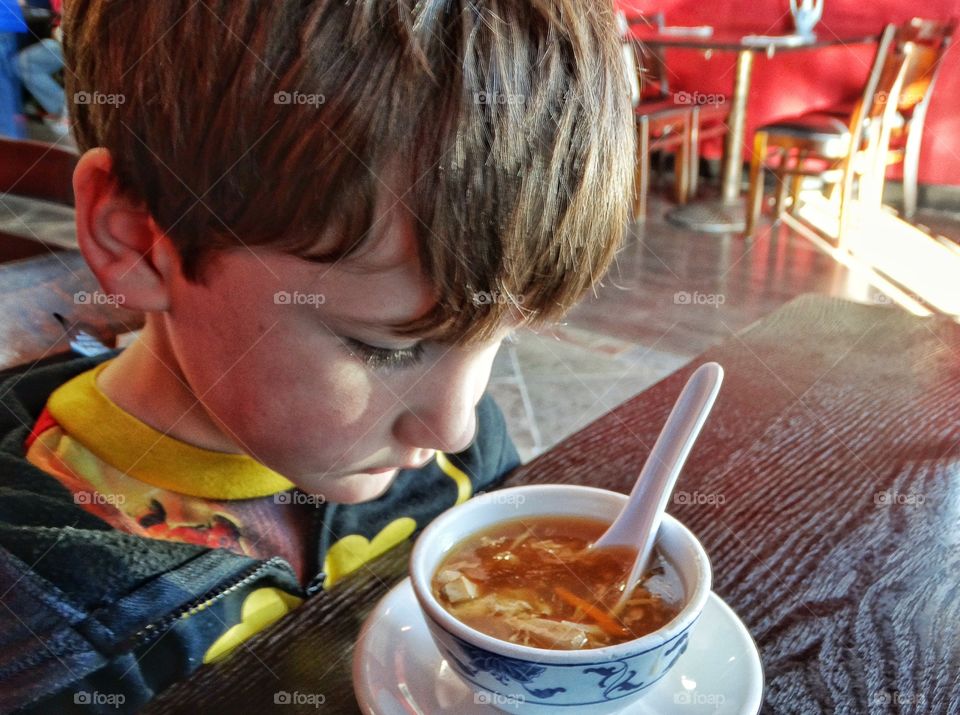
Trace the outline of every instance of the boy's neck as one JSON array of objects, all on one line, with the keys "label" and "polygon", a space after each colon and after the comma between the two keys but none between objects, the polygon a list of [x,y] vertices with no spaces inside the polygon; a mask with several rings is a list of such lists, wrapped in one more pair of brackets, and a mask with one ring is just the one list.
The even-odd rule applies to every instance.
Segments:
[{"label": "boy's neck", "polygon": [[167,340],[162,325],[158,327],[156,316],[148,316],[145,326],[137,340],[128,347],[99,374],[97,384],[108,398],[125,411],[158,431],[188,444],[210,450],[231,453],[240,452],[210,418],[185,380]]}]

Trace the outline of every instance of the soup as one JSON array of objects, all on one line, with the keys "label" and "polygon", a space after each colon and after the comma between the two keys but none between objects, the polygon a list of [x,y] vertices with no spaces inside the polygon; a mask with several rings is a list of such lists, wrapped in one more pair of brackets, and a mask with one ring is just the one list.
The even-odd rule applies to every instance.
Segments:
[{"label": "soup", "polygon": [[670,622],[680,611],[685,599],[678,572],[655,550],[650,567],[619,613],[614,612],[637,550],[618,546],[589,552],[588,547],[602,535],[610,524],[599,520],[575,517],[547,516],[504,521],[460,542],[439,566],[431,582],[433,594],[449,613],[470,627],[494,637],[519,644],[548,649],[585,649],[617,644],[645,635]]}]

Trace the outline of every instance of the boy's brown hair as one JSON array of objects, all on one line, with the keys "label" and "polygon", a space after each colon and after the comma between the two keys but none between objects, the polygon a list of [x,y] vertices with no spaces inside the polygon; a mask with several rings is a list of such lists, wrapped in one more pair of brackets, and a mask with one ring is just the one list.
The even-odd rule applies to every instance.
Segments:
[{"label": "boy's brown hair", "polygon": [[489,335],[511,310],[519,308],[533,324],[559,317],[606,271],[627,225],[634,156],[633,120],[610,0],[183,0],[71,0],[64,24],[68,92],[79,149],[102,146],[112,153],[118,187],[143,205],[178,248],[188,278],[201,281],[204,258],[217,249],[260,245],[326,262],[354,255],[377,230],[373,217],[376,198],[384,192],[413,216],[424,271],[435,288],[439,303],[426,319],[400,327],[407,334],[466,343]]}]

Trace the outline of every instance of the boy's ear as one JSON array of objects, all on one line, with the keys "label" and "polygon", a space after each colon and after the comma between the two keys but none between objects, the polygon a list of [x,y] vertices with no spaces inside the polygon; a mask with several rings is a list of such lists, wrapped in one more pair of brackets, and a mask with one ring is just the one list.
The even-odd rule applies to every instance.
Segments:
[{"label": "boy's ear", "polygon": [[97,148],[88,151],[80,158],[74,173],[73,181],[76,204],[77,237],[80,250],[105,293],[122,299],[122,305],[128,309],[146,312],[160,312],[169,309],[171,280],[180,272],[179,256],[171,241],[156,225],[146,208],[120,192],[114,175],[112,157],[107,149]]}]

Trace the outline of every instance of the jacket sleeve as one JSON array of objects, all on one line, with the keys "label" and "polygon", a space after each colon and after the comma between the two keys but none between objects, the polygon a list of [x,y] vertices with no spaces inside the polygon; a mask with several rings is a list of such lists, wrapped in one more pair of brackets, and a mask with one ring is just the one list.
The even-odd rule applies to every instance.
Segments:
[{"label": "jacket sleeve", "polygon": [[[39,713],[135,713],[165,688],[196,670],[219,641],[227,652],[232,643],[223,643],[226,635],[246,628],[251,634],[268,624],[245,624],[242,605],[255,593],[287,599],[292,608],[299,599],[288,591],[299,591],[290,567],[280,560],[258,561],[216,550],[201,550],[181,563],[141,577],[132,590],[118,589],[119,579],[103,594],[77,588],[87,574],[96,574],[99,580],[109,584],[111,567],[116,568],[120,560],[111,547],[119,543],[108,537],[135,538],[113,532],[90,534],[77,530],[61,532],[58,541],[31,565],[6,548],[0,547],[0,590],[6,594],[0,616],[0,712]],[[99,560],[90,561],[91,540],[102,547]],[[17,541],[6,526],[4,537],[8,545]],[[56,584],[50,579],[62,573]],[[136,544],[125,544],[133,552]]]}]

